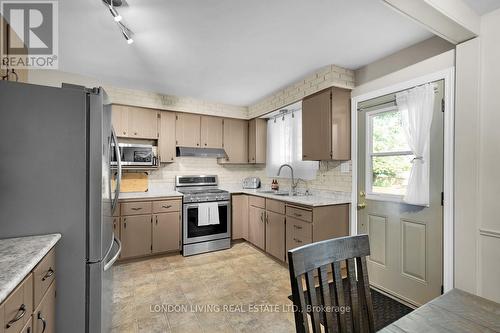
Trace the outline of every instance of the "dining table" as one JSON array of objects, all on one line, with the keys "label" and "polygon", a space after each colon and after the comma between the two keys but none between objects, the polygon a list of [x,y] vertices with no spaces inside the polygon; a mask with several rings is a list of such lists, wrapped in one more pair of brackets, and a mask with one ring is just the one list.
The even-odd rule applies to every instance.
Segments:
[{"label": "dining table", "polygon": [[500,332],[500,304],[490,300],[469,293],[458,289],[453,289],[448,292],[423,305],[379,331],[385,333],[414,333],[451,332],[455,333],[466,332]]}]

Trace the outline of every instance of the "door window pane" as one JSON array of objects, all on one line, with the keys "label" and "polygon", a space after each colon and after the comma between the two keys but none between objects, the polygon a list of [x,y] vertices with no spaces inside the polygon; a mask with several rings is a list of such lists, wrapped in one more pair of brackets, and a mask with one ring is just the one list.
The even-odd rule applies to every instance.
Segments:
[{"label": "door window pane", "polygon": [[396,110],[388,111],[375,114],[372,117],[372,152],[375,153],[387,152],[410,151],[410,148],[407,143],[403,128],[401,126],[401,113]]},{"label": "door window pane", "polygon": [[372,156],[372,193],[398,195],[405,195],[409,177],[412,166],[412,160],[415,155],[401,155],[399,156]]}]

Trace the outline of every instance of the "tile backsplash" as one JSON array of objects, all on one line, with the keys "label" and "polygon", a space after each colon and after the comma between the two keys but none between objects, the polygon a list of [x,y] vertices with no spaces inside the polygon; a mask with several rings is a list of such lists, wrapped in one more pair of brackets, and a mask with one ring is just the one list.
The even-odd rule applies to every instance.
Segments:
[{"label": "tile backsplash", "polygon": [[[162,164],[161,169],[150,172],[149,181],[149,187],[151,191],[174,190],[175,175],[206,174],[216,174],[219,178],[219,182],[222,186],[229,185],[240,184],[245,177],[254,176],[261,178],[263,187],[269,187],[271,183],[271,178],[267,178],[265,165],[224,165],[218,164],[216,158],[182,157],[177,157],[175,162],[170,164]],[[351,169],[350,162],[344,162],[348,168],[349,172],[342,172],[341,167],[341,162],[321,162],[316,179],[314,180],[299,183],[299,188],[307,187],[313,190],[345,191],[350,193],[351,189]],[[290,181],[286,179],[279,179],[280,187],[288,188]]]}]

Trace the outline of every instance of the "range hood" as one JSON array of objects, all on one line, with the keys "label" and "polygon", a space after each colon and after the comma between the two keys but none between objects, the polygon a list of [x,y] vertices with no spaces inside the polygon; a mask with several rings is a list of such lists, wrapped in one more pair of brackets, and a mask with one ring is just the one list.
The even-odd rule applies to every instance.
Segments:
[{"label": "range hood", "polygon": [[182,147],[177,147],[176,150],[176,156],[179,157],[187,156],[194,157],[208,157],[221,158],[225,158],[228,156],[227,155],[224,149],[220,148],[202,148]]}]

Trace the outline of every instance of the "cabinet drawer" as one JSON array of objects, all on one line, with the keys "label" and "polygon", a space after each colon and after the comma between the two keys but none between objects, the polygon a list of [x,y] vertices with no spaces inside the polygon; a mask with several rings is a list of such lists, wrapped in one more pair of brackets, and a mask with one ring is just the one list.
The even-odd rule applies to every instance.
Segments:
[{"label": "cabinet drawer", "polygon": [[287,229],[289,226],[292,238],[290,238],[300,245],[308,244],[312,242],[312,224],[292,217],[287,217]]},{"label": "cabinet drawer", "polygon": [[30,273],[16,288],[4,302],[4,320],[5,324],[2,328],[4,333],[16,333],[20,332],[31,317],[30,316],[33,311],[33,275]]},{"label": "cabinet drawer", "polygon": [[286,215],[294,218],[309,222],[312,222],[312,212],[311,210],[303,209],[298,207],[292,206],[288,206],[287,204],[286,209]]},{"label": "cabinet drawer", "polygon": [[127,215],[138,215],[151,214],[151,203],[150,201],[147,201],[143,202],[125,202],[121,203],[121,214],[122,216]]},{"label": "cabinet drawer", "polygon": [[55,333],[55,320],[56,290],[56,281],[54,280],[43,297],[39,305],[34,312],[33,317],[33,333]]},{"label": "cabinet drawer", "polygon": [[285,214],[285,205],[283,202],[275,200],[270,199],[266,199],[266,210],[274,212],[280,214]]},{"label": "cabinet drawer", "polygon": [[266,201],[266,199],[264,198],[259,197],[255,196],[249,196],[249,205],[252,206],[261,208],[265,209]]},{"label": "cabinet drawer", "polygon": [[167,200],[163,201],[153,201],[152,206],[153,204],[153,213],[163,213],[180,211],[181,207],[181,202],[178,200]]},{"label": "cabinet drawer", "polygon": [[55,250],[53,247],[49,252],[40,262],[33,270],[34,286],[34,307],[36,308],[40,302],[51,283],[55,278],[56,273]]}]

